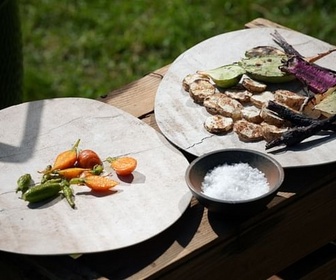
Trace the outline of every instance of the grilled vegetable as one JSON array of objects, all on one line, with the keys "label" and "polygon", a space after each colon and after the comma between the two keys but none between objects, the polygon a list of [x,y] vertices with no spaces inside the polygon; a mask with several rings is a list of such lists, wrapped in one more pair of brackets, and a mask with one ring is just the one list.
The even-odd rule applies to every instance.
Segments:
[{"label": "grilled vegetable", "polygon": [[336,90],[329,95],[323,99],[320,103],[315,106],[315,110],[316,109],[320,110],[323,114],[327,115],[331,115],[336,114]]},{"label": "grilled vegetable", "polygon": [[245,71],[239,64],[235,63],[227,65],[225,65],[214,69],[202,71],[197,71],[198,74],[206,76],[211,78],[215,84],[219,87],[226,88],[236,85],[240,80]]},{"label": "grilled vegetable", "polygon": [[287,57],[283,55],[264,55],[266,56],[246,58],[242,59],[239,63],[240,66],[245,69],[247,75],[256,80],[269,83],[281,83],[291,81],[295,79],[295,76],[289,74],[280,70],[279,66],[283,65],[282,60]]},{"label": "grilled vegetable", "polygon": [[260,93],[266,90],[267,86],[266,84],[255,81],[252,79],[248,78],[244,78],[242,81],[242,83],[243,87],[247,89],[249,92],[254,93]]},{"label": "grilled vegetable", "polygon": [[[302,114],[290,109],[287,107],[273,101],[269,101],[267,108],[275,113],[285,120],[289,121],[293,126],[308,126],[313,124],[317,124],[321,123],[322,120],[314,119],[306,116]],[[323,128],[326,130],[331,130],[336,131],[336,124],[332,123],[328,124],[330,125],[325,125]]]},{"label": "grilled vegetable", "polygon": [[271,55],[277,55],[282,56],[286,55],[283,51],[271,46],[260,46],[247,50],[245,53],[245,57],[250,58],[255,57],[259,57]]},{"label": "grilled vegetable", "polygon": [[194,100],[195,103],[202,104],[207,97],[212,95],[215,94],[216,90],[215,86],[209,81],[211,80],[196,80],[189,85],[189,93],[190,97]]},{"label": "grilled vegetable", "polygon": [[336,51],[336,48],[331,49],[313,56],[311,57],[304,57],[291,45],[283,38],[277,30],[275,30],[273,34],[270,34],[273,36],[273,40],[281,47],[282,47],[285,52],[286,55],[293,56],[297,56],[302,58],[306,60],[307,62],[312,63],[335,51]]},{"label": "grilled vegetable", "polygon": [[266,150],[278,146],[284,145],[288,147],[291,146],[295,145],[310,137],[314,135],[319,131],[327,129],[332,123],[336,121],[336,115],[333,116],[327,119],[321,120],[318,122],[310,124],[312,125],[301,127],[296,127],[289,130],[283,133],[281,137],[270,142],[266,143]]},{"label": "grilled vegetable", "polygon": [[185,77],[182,82],[183,89],[188,92],[189,92],[190,88],[190,84],[191,84],[199,80],[209,81],[210,79],[209,77],[195,73],[194,74],[190,74]]},{"label": "grilled vegetable", "polygon": [[[276,43],[283,48],[286,53],[289,57],[279,68],[282,72],[293,75],[306,86],[314,93],[323,93],[336,86],[336,72],[330,69],[325,68],[318,65],[305,60],[303,56],[289,44],[286,41],[279,33],[280,32],[275,31],[272,35]],[[322,57],[321,54],[318,59]]]},{"label": "grilled vegetable", "polygon": [[225,117],[221,115],[215,114],[217,115],[211,115],[206,118],[204,122],[204,127],[208,132],[216,134],[223,134],[231,130],[232,130],[233,124],[233,119],[228,117]]},{"label": "grilled vegetable", "polygon": [[300,57],[294,56],[287,60],[285,64],[280,67],[280,70],[293,75],[301,82],[305,85],[314,93],[323,93],[336,86],[336,72],[332,70],[324,68],[318,65],[310,63]]}]

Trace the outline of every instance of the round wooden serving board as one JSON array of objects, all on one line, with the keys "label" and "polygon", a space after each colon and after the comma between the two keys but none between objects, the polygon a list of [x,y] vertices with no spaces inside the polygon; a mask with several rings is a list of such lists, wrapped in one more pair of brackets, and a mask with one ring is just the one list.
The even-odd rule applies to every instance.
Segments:
[{"label": "round wooden serving board", "polygon": [[[81,98],[62,98],[32,102],[10,107],[0,111],[0,125],[1,129],[0,142],[0,229],[0,250],[12,252],[38,255],[88,253],[117,249],[133,245],[148,239],[162,232],[179,219],[190,203],[191,194],[184,180],[184,172],[188,165],[187,160],[169,144],[167,140],[153,129],[136,118],[116,108],[98,101]],[[94,194],[86,186],[74,186],[77,209],[71,209],[65,199],[58,198],[45,204],[31,205],[20,199],[20,193],[15,193],[17,179],[23,174],[30,173],[37,183],[41,177],[38,171],[51,164],[58,153],[70,148],[80,138],[80,149],[93,149],[103,160],[110,156],[130,155],[138,159],[138,166],[132,176],[122,179],[112,173],[112,178],[121,183],[110,194],[100,195]],[[111,171],[106,164],[106,171]]]},{"label": "round wooden serving board", "polygon": [[[204,107],[194,103],[188,93],[183,90],[182,81],[185,76],[194,73],[199,70],[207,70],[238,61],[244,57],[245,51],[254,47],[267,45],[278,47],[270,34],[274,32],[275,28],[258,28],[235,31],[213,37],[198,44],[181,54],[173,63],[164,77],[158,89],[155,101],[155,114],[158,125],[164,135],[176,146],[194,155],[198,156],[214,150],[226,148],[245,148],[265,152],[265,141],[251,143],[241,142],[235,133],[231,132],[226,135],[219,136],[208,133],[203,126],[204,120],[209,114]],[[268,153],[276,159],[285,167],[307,166],[335,161],[336,149],[335,136],[326,137],[320,135],[309,138],[301,144],[289,149],[277,148]],[[282,29],[277,29],[280,34],[304,56],[308,57],[332,49],[331,45],[306,35],[293,31]],[[316,62],[319,64],[330,69],[336,69],[336,54],[333,53]],[[297,83],[270,85],[272,89],[283,88],[302,90],[301,85]]]}]

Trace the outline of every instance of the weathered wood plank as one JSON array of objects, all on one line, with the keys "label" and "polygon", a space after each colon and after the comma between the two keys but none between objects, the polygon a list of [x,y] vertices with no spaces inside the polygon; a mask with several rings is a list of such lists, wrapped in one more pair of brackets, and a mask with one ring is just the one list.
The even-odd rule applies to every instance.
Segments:
[{"label": "weathered wood plank", "polygon": [[269,27],[273,27],[278,28],[289,29],[288,27],[284,26],[266,19],[264,18],[257,18],[245,24],[245,27],[248,28],[252,28]]},{"label": "weathered wood plank", "polygon": [[156,91],[163,76],[169,67],[168,65],[161,68],[150,73],[142,78],[127,85],[119,89],[113,91],[108,94],[104,97],[97,99],[108,104],[119,108],[133,115],[133,116],[140,117],[152,113],[154,109],[154,103],[155,99]]},{"label": "weathered wood plank", "polygon": [[[310,194],[311,190],[320,186],[324,186],[326,182],[330,182],[335,175],[335,165],[322,166],[307,170],[303,169],[293,170],[288,170],[286,174],[287,179],[283,189],[298,194],[285,201],[273,201],[271,209],[258,215],[252,219],[238,222],[229,221],[222,217],[209,213],[193,200],[193,205],[181,219],[178,223],[158,238],[150,241],[151,247],[146,244],[140,244],[127,253],[127,258],[139,259],[138,255],[145,250],[149,256],[158,255],[156,259],[151,262],[146,256],[141,255],[142,262],[150,264],[141,268],[131,279],[151,277],[165,277],[173,279],[177,277],[186,276],[198,267],[205,267],[211,271],[223,270],[222,266],[216,266],[216,264],[208,264],[208,259],[220,259],[227,267],[226,276],[230,275],[231,262],[237,262],[246,267],[248,273],[259,273],[259,266],[270,264],[264,273],[271,273],[267,277],[274,274],[313,250],[327,243],[334,238],[327,235],[324,231],[328,227],[329,234],[333,234],[336,225],[331,226],[327,225],[320,226],[320,230],[314,230],[314,234],[309,234],[308,227],[321,223],[331,223],[331,217],[336,206],[333,194]],[[116,252],[110,252],[100,256],[95,256],[99,262],[92,262],[95,270],[107,277],[115,276],[114,268],[108,266],[106,262],[115,258]],[[259,255],[267,260],[266,264],[255,263],[249,266],[249,262],[253,262],[254,255]],[[127,269],[127,260],[119,257],[115,267],[121,268],[126,261],[125,271]],[[171,240],[171,244],[161,256],[156,252]],[[316,210],[306,218],[305,214],[310,211],[311,207]],[[320,171],[324,169],[330,175],[326,178]],[[274,254],[274,248],[279,250],[279,254]],[[325,203],[328,196],[332,201]],[[287,245],[295,243],[295,248]],[[335,192],[335,187],[328,190]],[[326,216],[326,221],[319,219]],[[265,247],[264,244],[270,244],[270,247]],[[238,238],[233,237],[239,232]],[[175,238],[171,239],[173,231]],[[316,178],[312,184],[312,178]],[[175,268],[182,271],[174,271]],[[268,254],[267,258],[262,255]],[[310,174],[304,177],[305,173]],[[302,220],[305,224],[302,227]],[[99,268],[96,263],[100,263]]]},{"label": "weathered wood plank", "polygon": [[[256,279],[265,279],[306,255],[319,248],[335,238],[336,226],[333,220],[336,209],[336,191],[335,184],[332,180],[325,186],[301,198],[293,200],[285,207],[280,207],[270,216],[253,227],[240,231],[236,239],[229,241],[220,237],[212,243],[211,249],[202,249],[202,252],[194,256],[192,260],[180,263],[180,269],[171,270],[167,269],[159,272],[155,275],[163,279],[182,279],[187,277],[195,279],[203,279],[207,277],[214,279]],[[328,228],[328,234],[324,230]]]},{"label": "weathered wood plank", "polygon": [[330,243],[325,246],[319,249],[307,256],[297,262],[296,263],[277,274],[278,279],[296,279],[311,280],[318,279],[331,280],[336,279],[336,246]]}]

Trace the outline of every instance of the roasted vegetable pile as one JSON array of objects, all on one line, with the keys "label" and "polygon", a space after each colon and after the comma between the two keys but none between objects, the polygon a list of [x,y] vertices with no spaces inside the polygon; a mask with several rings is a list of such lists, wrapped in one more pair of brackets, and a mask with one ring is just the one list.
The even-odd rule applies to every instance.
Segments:
[{"label": "roasted vegetable pile", "polygon": [[[265,148],[270,149],[277,146],[291,146],[296,145],[305,139],[322,131],[330,134],[335,132],[336,94],[336,72],[318,65],[314,62],[336,50],[336,49],[326,50],[325,52],[309,58],[304,57],[288,43],[276,30],[271,36],[274,40],[283,50],[278,49],[272,46],[258,46],[246,51],[243,58],[237,62],[208,70],[200,70],[195,73],[187,75],[183,80],[182,87],[187,91],[194,102],[204,107],[211,114],[204,120],[204,127],[208,132],[216,134],[226,134],[232,131],[237,134],[240,140],[246,142],[266,140]],[[286,89],[280,89],[282,84],[290,82],[296,80],[302,83],[302,91],[293,91]],[[268,90],[269,84],[279,84],[279,89],[272,91]]]}]

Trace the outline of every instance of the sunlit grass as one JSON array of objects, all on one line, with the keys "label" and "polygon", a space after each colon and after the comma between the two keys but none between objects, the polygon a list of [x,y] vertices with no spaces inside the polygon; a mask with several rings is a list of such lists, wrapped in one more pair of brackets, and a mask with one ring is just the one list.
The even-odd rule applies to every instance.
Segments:
[{"label": "sunlit grass", "polygon": [[67,1],[45,0],[36,1],[30,0],[20,0],[20,7],[24,48],[25,90],[24,97],[25,101],[52,97],[77,96],[95,98],[139,78],[148,73],[171,62],[182,52],[201,41],[218,34],[243,28],[245,23],[257,17],[264,17],[302,32],[335,44],[334,25],[336,6],[333,1],[309,1],[287,0],[276,2],[272,0],[234,1],[210,0],[206,2],[195,0],[172,0],[162,1],[140,0],[79,0]]}]

